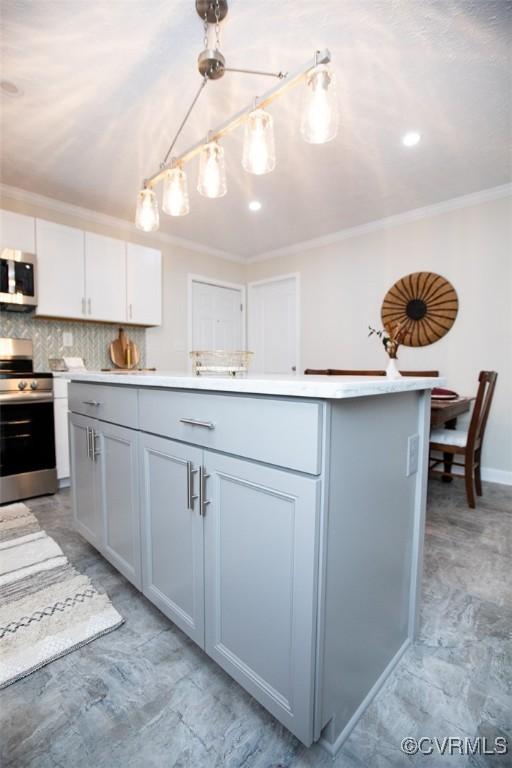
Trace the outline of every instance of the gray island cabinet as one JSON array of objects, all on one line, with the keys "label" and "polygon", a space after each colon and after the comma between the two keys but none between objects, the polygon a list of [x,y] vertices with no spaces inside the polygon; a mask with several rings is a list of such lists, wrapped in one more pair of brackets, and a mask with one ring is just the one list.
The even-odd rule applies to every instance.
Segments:
[{"label": "gray island cabinet", "polygon": [[86,539],[172,621],[306,745],[318,740],[334,755],[414,636],[417,620],[424,521],[430,392],[437,379],[409,379],[396,382],[329,377],[329,382],[312,377],[224,379],[199,379],[171,374],[72,374],[69,396],[73,507],[76,528]]}]

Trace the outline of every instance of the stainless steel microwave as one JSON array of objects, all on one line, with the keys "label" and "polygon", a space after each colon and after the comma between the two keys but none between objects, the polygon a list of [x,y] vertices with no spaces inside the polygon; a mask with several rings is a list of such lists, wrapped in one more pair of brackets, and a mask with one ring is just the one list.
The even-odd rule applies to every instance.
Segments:
[{"label": "stainless steel microwave", "polygon": [[4,248],[0,254],[0,309],[21,312],[27,312],[33,310],[37,304],[36,255],[9,248]]}]

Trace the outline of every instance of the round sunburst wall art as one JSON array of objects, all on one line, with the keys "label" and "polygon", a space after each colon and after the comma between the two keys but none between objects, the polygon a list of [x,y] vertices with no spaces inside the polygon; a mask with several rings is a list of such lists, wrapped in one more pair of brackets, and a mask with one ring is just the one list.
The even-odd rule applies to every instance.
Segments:
[{"label": "round sunburst wall art", "polygon": [[456,291],[450,282],[438,274],[427,272],[416,272],[403,277],[392,286],[384,298],[381,311],[382,322],[388,332],[399,326],[402,330],[400,343],[406,346],[417,347],[429,345],[443,337],[452,327],[458,312],[458,300]]}]

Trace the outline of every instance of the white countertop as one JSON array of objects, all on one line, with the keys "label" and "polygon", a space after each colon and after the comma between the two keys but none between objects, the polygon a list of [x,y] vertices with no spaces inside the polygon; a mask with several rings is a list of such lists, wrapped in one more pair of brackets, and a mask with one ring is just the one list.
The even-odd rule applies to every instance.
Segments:
[{"label": "white countertop", "polygon": [[383,377],[291,375],[251,375],[240,377],[197,376],[191,374],[175,372],[153,371],[129,372],[125,373],[94,371],[53,373],[57,378],[66,378],[72,381],[154,387],[174,389],[185,389],[299,397],[327,399],[340,399],[426,389],[431,389],[435,386],[442,386],[446,381],[441,378],[427,378],[405,377],[395,380],[391,380]]}]

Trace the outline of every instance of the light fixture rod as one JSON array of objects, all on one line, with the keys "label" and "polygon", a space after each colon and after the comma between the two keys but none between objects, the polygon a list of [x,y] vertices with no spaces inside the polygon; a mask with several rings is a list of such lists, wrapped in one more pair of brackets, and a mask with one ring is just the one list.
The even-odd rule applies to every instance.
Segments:
[{"label": "light fixture rod", "polygon": [[253,70],[251,69],[244,69],[238,68],[224,67],[224,72],[231,72],[248,74],[266,76],[273,77],[277,78],[281,80],[286,78],[287,74],[281,71],[277,73],[273,72]]},{"label": "light fixture rod", "polygon": [[[289,90],[304,80],[310,70],[321,64],[327,64],[332,59],[328,49],[316,52],[314,57],[305,66],[282,79],[280,83],[269,90],[258,100],[258,107],[263,109]],[[249,106],[239,112],[216,129],[208,133],[208,141],[217,141],[231,132],[244,122],[247,116],[254,108],[253,101]],[[193,145],[183,154],[176,159],[176,165],[183,165],[194,157],[199,154],[205,143],[203,139]],[[147,186],[151,188],[164,179],[166,170],[165,168],[147,179]],[[205,84],[203,83],[193,103],[191,109]],[[176,138],[166,156],[166,162],[175,142]]]},{"label": "light fixture rod", "polygon": [[163,160],[160,166],[161,169],[165,167],[175,145],[202,91],[206,85],[208,80],[207,76],[205,76],[194,98],[181,123],[175,135]]}]

